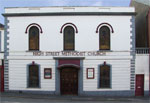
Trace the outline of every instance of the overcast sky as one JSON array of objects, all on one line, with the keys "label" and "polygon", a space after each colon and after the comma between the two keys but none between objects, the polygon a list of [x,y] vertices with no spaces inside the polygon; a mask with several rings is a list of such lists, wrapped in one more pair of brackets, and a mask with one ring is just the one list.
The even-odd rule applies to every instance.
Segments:
[{"label": "overcast sky", "polygon": [[[1,14],[4,13],[4,7],[29,7],[33,6],[31,7],[40,6],[129,6],[130,2],[130,0],[0,0],[0,12]],[[0,15],[0,23],[4,24],[4,20],[3,16]]]}]

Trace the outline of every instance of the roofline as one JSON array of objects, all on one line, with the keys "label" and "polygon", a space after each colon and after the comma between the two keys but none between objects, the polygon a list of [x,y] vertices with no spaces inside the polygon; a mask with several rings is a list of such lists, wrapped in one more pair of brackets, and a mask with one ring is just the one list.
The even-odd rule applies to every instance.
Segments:
[{"label": "roofline", "polygon": [[4,7],[5,9],[10,8],[50,8],[53,7],[51,8],[56,7],[58,8],[59,7],[97,7],[108,8],[112,8],[110,7],[115,8],[133,8],[129,6],[32,6],[28,7],[24,6],[26,7]]},{"label": "roofline", "polygon": [[111,16],[116,15],[136,15],[136,12],[60,12],[50,13],[46,12],[48,13],[3,13],[2,15],[5,17],[22,16],[86,16],[84,15],[88,16],[103,15],[113,15]]}]

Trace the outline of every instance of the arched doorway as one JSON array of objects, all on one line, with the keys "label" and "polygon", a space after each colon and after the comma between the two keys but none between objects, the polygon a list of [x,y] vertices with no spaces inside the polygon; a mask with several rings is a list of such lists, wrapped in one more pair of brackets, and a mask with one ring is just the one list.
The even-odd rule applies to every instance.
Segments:
[{"label": "arched doorway", "polygon": [[72,67],[62,67],[60,70],[60,89],[61,95],[78,95],[78,68]]}]

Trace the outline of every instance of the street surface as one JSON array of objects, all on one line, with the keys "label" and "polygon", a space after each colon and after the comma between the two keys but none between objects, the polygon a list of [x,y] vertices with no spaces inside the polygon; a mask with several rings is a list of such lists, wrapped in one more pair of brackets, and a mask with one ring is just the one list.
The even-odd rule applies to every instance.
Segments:
[{"label": "street surface", "polygon": [[44,95],[40,95],[24,94],[13,94],[9,93],[11,94],[4,93],[6,94],[1,94],[0,103],[150,103],[150,101],[149,97],[129,97],[131,98],[124,97],[126,98],[120,97],[121,98],[117,97],[88,97],[72,96],[58,96]]}]

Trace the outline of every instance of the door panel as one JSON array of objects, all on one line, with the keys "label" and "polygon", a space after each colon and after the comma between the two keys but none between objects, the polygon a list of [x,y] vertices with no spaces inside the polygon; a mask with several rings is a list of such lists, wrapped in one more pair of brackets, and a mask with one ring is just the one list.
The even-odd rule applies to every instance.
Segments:
[{"label": "door panel", "polygon": [[2,83],[2,70],[0,66],[0,91],[1,93]]},{"label": "door panel", "polygon": [[141,75],[136,75],[136,85],[135,96],[144,96],[144,74],[139,74]]},{"label": "door panel", "polygon": [[2,66],[4,65],[0,66],[0,92],[4,92],[4,66]]},{"label": "door panel", "polygon": [[60,85],[61,89],[61,94],[64,95],[77,95],[78,93],[78,70],[74,68],[62,68],[60,71],[60,80],[61,84],[60,82],[61,87]]}]

